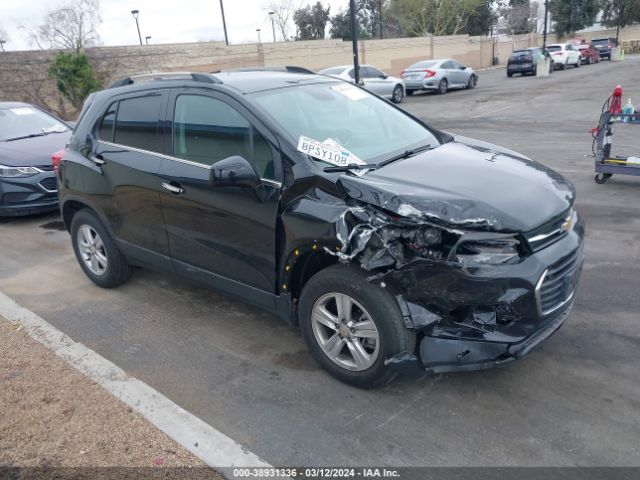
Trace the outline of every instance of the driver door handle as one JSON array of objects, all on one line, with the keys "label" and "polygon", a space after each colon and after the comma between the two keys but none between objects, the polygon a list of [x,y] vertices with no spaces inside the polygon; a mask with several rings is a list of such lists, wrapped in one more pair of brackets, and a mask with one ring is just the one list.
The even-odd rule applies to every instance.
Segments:
[{"label": "driver door handle", "polygon": [[178,185],[173,182],[171,183],[166,182],[162,182],[162,187],[167,190],[174,194],[181,194],[185,192],[185,190]]},{"label": "driver door handle", "polygon": [[96,154],[98,155],[90,155],[90,160],[94,162],[96,166],[103,166],[106,162],[101,154]]}]

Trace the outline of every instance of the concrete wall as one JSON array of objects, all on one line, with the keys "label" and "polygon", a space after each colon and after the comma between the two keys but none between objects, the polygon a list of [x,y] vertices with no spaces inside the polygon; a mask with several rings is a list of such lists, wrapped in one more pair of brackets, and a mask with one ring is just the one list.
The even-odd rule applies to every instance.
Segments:
[{"label": "concrete wall", "polygon": [[[135,74],[162,71],[196,71],[209,72],[220,69],[248,66],[296,65],[318,70],[330,66],[352,63],[352,44],[341,40],[317,40],[313,41],[234,45],[228,46],[220,42],[89,48],[86,52],[100,79],[107,85],[116,79]],[[542,36],[531,34],[498,41],[487,37],[453,36],[390,39],[361,41],[359,45],[361,62],[374,65],[393,75],[399,75],[403,69],[420,60],[435,58],[454,58],[475,69],[491,67],[494,55],[503,66],[513,50],[542,44]],[[56,51],[27,51],[23,52],[8,52],[0,57],[0,100],[20,100],[38,104],[68,118],[72,118],[76,113],[73,108],[62,100],[57,93],[53,81],[47,78],[46,69]],[[640,38],[640,26],[621,29],[620,39],[637,49]],[[578,37],[587,39],[610,36],[615,37],[615,29],[589,32]],[[549,35],[548,44],[558,41],[554,35]]]}]

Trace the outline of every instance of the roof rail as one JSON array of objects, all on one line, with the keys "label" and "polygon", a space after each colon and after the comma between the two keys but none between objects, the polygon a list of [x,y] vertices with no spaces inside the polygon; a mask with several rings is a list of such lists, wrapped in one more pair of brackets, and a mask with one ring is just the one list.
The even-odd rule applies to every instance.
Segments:
[{"label": "roof rail", "polygon": [[274,72],[284,72],[304,74],[316,74],[313,71],[304,67],[294,66],[250,66],[248,67],[242,67],[230,69],[218,70],[211,73],[242,72],[263,71]]},{"label": "roof rail", "polygon": [[139,83],[157,80],[191,80],[197,82],[221,84],[222,81],[208,73],[190,72],[162,72],[156,73],[144,74],[122,78],[112,83],[108,88],[114,88]]}]

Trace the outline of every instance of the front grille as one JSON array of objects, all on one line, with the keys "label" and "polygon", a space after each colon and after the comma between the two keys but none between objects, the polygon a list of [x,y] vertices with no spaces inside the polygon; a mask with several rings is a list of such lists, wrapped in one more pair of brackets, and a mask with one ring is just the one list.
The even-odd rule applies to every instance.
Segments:
[{"label": "front grille", "polygon": [[537,228],[526,233],[525,235],[531,249],[535,252],[547,247],[564,237],[567,233],[567,229],[563,229],[563,225],[570,219],[573,213],[573,209],[569,209]]},{"label": "front grille", "polygon": [[38,182],[41,187],[49,192],[57,191],[57,181],[56,177],[48,177]]},{"label": "front grille", "polygon": [[549,315],[566,303],[572,298],[577,284],[582,266],[582,249],[579,248],[567,256],[563,258],[549,267],[538,290],[538,296],[539,304],[542,315]]}]

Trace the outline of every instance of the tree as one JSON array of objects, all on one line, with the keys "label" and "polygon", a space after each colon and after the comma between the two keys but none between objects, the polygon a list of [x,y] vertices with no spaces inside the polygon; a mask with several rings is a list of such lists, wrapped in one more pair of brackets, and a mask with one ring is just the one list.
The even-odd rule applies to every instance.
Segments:
[{"label": "tree", "polygon": [[314,6],[309,5],[298,9],[294,12],[293,19],[297,29],[296,40],[320,39],[324,38],[327,24],[329,20],[330,10],[330,6],[324,7],[319,0]]},{"label": "tree", "polygon": [[68,3],[63,4],[58,8],[50,10],[45,16],[42,23],[36,26],[22,26],[30,39],[39,48],[58,48],[79,50],[83,48],[100,44],[97,32],[97,27],[102,21],[99,15],[99,0],[69,0]]},{"label": "tree", "polygon": [[577,31],[592,25],[600,9],[600,4],[599,0],[549,0],[549,10],[554,23],[554,31],[560,37]]},{"label": "tree", "polygon": [[[341,10],[330,19],[330,34],[331,38],[340,38],[344,40],[351,40],[352,36],[351,29],[351,18],[350,9],[345,10]],[[358,38],[363,39],[367,39],[371,38],[369,32],[363,28],[360,19],[359,11],[356,15],[358,28]]]},{"label": "tree", "polygon": [[494,1],[492,0],[483,0],[471,14],[467,26],[466,33],[473,36],[484,35],[488,35],[496,18],[492,8]]},{"label": "tree", "polygon": [[602,0],[602,23],[608,27],[623,27],[640,22],[640,0]]},{"label": "tree", "polygon": [[500,0],[497,4],[497,10],[499,15],[503,21],[502,25],[504,25],[511,35],[517,35],[529,33],[535,30],[537,22],[537,15],[538,13],[537,2],[531,2],[528,0]]},{"label": "tree", "polygon": [[80,110],[84,101],[89,94],[100,89],[101,85],[97,79],[85,53],[77,51],[72,53],[63,52],[59,52],[51,63],[48,69],[48,74],[51,79],[55,80],[57,89],[65,99],[69,101],[76,110]]},{"label": "tree", "polygon": [[467,33],[472,25],[472,21],[479,12],[486,7],[486,0],[394,0],[391,4],[390,13],[394,21],[399,27],[403,34],[411,36],[424,36],[428,34],[437,35],[454,35]]},{"label": "tree", "polygon": [[299,9],[303,1],[293,0],[270,0],[265,4],[264,9],[269,12],[274,12],[275,22],[282,36],[284,41],[289,41],[289,30],[293,15],[296,10],[296,3]]}]

